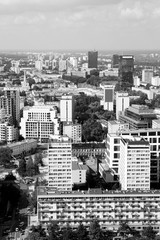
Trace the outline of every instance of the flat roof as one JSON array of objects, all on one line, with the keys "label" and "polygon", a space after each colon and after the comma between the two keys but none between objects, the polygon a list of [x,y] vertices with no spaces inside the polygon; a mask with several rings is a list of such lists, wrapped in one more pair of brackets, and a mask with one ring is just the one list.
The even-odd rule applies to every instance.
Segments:
[{"label": "flat roof", "polygon": [[78,162],[73,161],[72,164],[72,170],[88,170],[88,167],[87,166],[82,164],[78,164]]},{"label": "flat roof", "polygon": [[67,192],[67,191],[64,192],[53,189],[55,188],[49,187],[41,186],[37,188],[37,194],[38,196],[42,196],[44,195],[45,197],[53,195],[63,195],[63,197],[67,196],[68,195],[82,195],[80,196],[89,195],[103,195],[101,194],[108,195],[129,195],[136,195],[134,194],[141,196],[148,194],[159,194],[160,196],[160,190],[126,190],[127,191],[123,190],[112,190],[110,191],[106,190],[102,191],[102,190],[98,188],[90,189],[86,191],[71,191]]}]

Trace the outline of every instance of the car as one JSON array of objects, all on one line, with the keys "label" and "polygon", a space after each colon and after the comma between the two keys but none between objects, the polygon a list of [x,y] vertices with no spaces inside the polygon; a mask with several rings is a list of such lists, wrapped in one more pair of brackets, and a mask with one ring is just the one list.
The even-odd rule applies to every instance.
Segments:
[{"label": "car", "polygon": [[20,222],[19,226],[21,227],[24,226],[24,222]]},{"label": "car", "polygon": [[15,231],[18,232],[20,230],[17,228],[15,228]]}]

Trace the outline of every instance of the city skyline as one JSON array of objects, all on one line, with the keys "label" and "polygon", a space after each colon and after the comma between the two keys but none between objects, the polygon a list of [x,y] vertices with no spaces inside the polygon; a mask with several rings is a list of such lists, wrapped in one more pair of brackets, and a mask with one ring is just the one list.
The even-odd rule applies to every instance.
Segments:
[{"label": "city skyline", "polygon": [[1,43],[0,50],[16,50],[20,49],[27,50],[33,49],[38,50],[44,49],[45,50],[52,49],[57,50],[62,49],[66,50],[69,49],[74,50],[78,49],[115,50],[119,49],[128,50],[132,49],[137,50],[146,49],[150,50],[155,49],[160,49],[159,44],[160,30],[159,32],[160,2],[157,0],[148,0],[144,2],[143,0],[134,1],[128,0],[91,0],[66,0],[26,0],[0,0],[0,19]]}]

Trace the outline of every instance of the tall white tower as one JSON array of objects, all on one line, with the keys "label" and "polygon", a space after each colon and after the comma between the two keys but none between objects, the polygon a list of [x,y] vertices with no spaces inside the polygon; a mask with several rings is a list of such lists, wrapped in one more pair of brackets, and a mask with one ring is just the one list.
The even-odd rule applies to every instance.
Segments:
[{"label": "tall white tower", "polygon": [[61,97],[60,104],[60,118],[61,122],[73,122],[74,120],[74,96],[72,95],[64,95]]},{"label": "tall white tower", "polygon": [[49,177],[48,186],[56,189],[62,191],[71,191],[72,189],[72,147],[71,140],[68,136],[52,135],[51,134],[50,139],[48,146],[48,164],[49,168],[48,171]]},{"label": "tall white tower", "polygon": [[124,113],[125,109],[129,107],[130,101],[128,94],[129,93],[123,92],[117,92],[116,95],[116,119],[119,120],[119,115]]}]

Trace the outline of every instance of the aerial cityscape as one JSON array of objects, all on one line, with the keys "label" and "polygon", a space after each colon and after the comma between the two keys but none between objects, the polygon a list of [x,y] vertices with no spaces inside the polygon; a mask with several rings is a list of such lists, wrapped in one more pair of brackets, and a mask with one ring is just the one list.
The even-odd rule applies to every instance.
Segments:
[{"label": "aerial cityscape", "polygon": [[159,42],[160,36],[160,2],[156,0],[151,1],[111,0],[80,0],[0,0],[0,29],[1,33],[0,58],[0,240],[134,240],[160,240],[160,46]]}]

